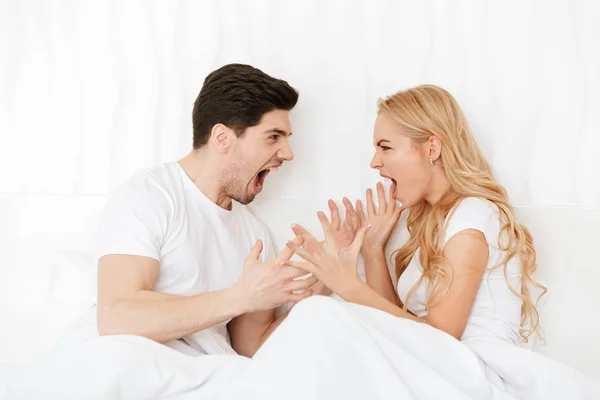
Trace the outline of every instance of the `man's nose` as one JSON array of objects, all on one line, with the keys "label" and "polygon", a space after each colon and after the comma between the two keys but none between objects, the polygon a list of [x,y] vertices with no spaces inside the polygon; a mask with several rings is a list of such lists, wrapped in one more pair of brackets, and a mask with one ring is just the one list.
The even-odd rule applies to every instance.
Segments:
[{"label": "man's nose", "polygon": [[282,145],[279,150],[277,156],[281,159],[286,160],[284,161],[289,161],[293,160],[294,156],[293,151],[292,153],[291,147],[287,139],[288,138],[284,138]]}]

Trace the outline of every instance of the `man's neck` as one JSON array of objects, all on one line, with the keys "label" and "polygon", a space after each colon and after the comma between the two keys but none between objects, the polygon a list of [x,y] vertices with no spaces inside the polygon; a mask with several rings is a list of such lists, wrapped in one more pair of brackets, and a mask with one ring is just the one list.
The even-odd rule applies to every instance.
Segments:
[{"label": "man's neck", "polygon": [[206,151],[200,150],[193,150],[178,162],[186,174],[204,195],[213,202],[226,210],[231,210],[232,199],[225,195],[220,184],[220,166],[217,160],[211,160],[209,155]]}]

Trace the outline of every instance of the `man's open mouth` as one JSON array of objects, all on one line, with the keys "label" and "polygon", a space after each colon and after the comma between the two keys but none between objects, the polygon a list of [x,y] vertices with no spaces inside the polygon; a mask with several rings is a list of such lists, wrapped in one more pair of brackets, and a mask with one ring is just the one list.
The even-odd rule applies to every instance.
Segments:
[{"label": "man's open mouth", "polygon": [[273,166],[267,167],[259,171],[255,178],[255,192],[258,193],[262,190],[265,180],[267,176],[272,170],[276,170],[281,165],[277,165]]}]

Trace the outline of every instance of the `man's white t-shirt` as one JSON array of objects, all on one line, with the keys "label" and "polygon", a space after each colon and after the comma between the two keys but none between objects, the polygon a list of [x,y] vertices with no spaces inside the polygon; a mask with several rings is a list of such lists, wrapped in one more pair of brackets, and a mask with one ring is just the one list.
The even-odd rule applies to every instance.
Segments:
[{"label": "man's white t-shirt", "polygon": [[[245,206],[233,201],[231,210],[225,210],[207,198],[186,174],[178,163],[171,162],[145,170],[135,175],[115,190],[110,197],[103,216],[100,221],[97,258],[110,254],[123,254],[150,257],[160,262],[160,269],[154,291],[176,295],[188,296],[230,288],[238,282],[242,272],[243,264],[251,248],[258,239],[263,240],[262,262],[274,257],[274,249],[268,232],[262,224]],[[190,354],[208,354],[233,353],[225,321],[211,328],[186,336],[182,340],[169,343],[171,347]]]}]

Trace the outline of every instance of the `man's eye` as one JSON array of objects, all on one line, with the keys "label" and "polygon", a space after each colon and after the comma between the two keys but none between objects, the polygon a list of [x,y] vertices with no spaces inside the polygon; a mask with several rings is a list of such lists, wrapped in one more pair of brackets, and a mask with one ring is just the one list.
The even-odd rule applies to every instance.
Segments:
[{"label": "man's eye", "polygon": [[279,135],[271,135],[269,138],[269,139],[276,140],[278,139]]},{"label": "man's eye", "polygon": [[381,149],[384,151],[390,150],[392,148],[385,146],[381,146]]}]

